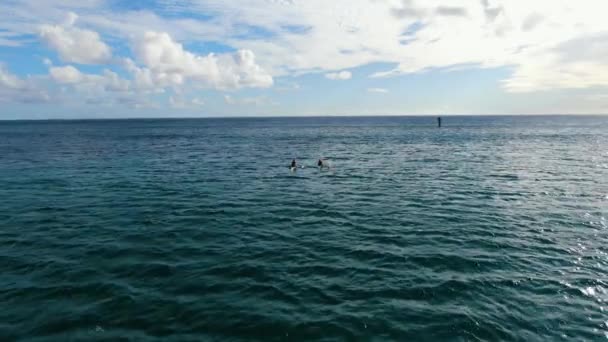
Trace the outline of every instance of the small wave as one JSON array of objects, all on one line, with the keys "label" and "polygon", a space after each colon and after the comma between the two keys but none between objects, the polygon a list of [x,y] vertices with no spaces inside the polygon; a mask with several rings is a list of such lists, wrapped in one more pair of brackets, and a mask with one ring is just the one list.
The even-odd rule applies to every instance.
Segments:
[{"label": "small wave", "polygon": [[585,295],[586,296],[591,297],[598,301],[599,302],[604,302],[608,301],[608,291],[607,289],[599,285],[595,285],[597,286],[590,286],[583,288],[580,289],[581,293]]}]

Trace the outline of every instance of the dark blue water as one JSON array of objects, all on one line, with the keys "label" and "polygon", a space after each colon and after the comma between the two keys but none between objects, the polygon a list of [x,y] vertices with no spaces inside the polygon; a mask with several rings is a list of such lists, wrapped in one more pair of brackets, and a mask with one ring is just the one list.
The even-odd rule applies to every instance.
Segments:
[{"label": "dark blue water", "polygon": [[[0,341],[93,341],[384,340],[502,340],[543,341],[606,340],[608,330],[608,117],[444,117],[444,128],[436,129],[434,118],[318,118],[8,122],[0,122]],[[333,167],[325,171],[314,167],[319,157],[328,157]],[[293,156],[305,167],[292,174],[287,167]]]}]

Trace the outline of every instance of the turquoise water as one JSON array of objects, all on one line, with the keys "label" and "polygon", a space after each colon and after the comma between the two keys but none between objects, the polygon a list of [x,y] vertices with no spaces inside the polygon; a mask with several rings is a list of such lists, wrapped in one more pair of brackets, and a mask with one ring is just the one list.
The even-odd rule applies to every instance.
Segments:
[{"label": "turquoise water", "polygon": [[[608,329],[608,117],[444,117],[442,129],[436,129],[434,118],[311,118],[0,122],[0,341],[73,341],[329,340],[523,340],[606,340]],[[314,168],[319,157],[328,157],[333,167],[327,171]],[[305,167],[292,174],[287,166],[294,156]]]}]

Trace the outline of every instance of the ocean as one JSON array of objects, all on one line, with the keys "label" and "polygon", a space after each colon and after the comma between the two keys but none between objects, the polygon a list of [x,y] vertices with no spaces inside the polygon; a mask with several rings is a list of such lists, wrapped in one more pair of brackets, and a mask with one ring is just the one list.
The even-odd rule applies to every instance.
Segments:
[{"label": "ocean", "polygon": [[[607,340],[608,328],[608,116],[444,116],[442,129],[436,127],[435,117],[356,117],[23,121],[0,122],[0,341],[435,341],[546,341]],[[320,157],[329,160],[332,168],[320,170],[315,165]],[[288,166],[294,157],[303,167],[292,173]]]}]

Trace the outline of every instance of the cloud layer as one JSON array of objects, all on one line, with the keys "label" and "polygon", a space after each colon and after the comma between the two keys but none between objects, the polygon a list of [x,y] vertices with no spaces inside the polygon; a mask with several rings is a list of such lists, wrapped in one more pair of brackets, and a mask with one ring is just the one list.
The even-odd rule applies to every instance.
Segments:
[{"label": "cloud layer", "polygon": [[[506,93],[529,93],[567,89],[586,89],[608,86],[608,22],[604,15],[608,10],[608,2],[601,0],[579,0],[575,5],[569,0],[454,0],[449,2],[438,0],[337,0],[330,2],[319,0],[253,0],[231,1],[221,0],[155,1],[153,7],[134,10],[116,8],[113,2],[98,0],[47,2],[27,0],[5,0],[0,5],[0,46],[11,48],[26,46],[36,38],[53,53],[45,63],[49,74],[34,77],[16,76],[5,67],[0,67],[0,98],[4,101],[47,101],[54,96],[61,99],[62,89],[81,92],[86,100],[111,95],[116,103],[137,103],[150,94],[171,93],[174,97],[164,96],[172,106],[192,105],[196,95],[190,97],[179,95],[192,90],[207,89],[230,91],[246,88],[271,88],[277,79],[310,74],[330,80],[343,80],[331,84],[338,86],[372,76],[375,85],[383,79],[438,70],[506,68],[510,72],[499,83]],[[352,80],[351,70],[375,63],[383,68],[365,75],[356,70],[358,80]]]},{"label": "cloud layer", "polygon": [[[108,102],[140,106],[144,94],[163,93],[168,89],[179,94],[189,87],[204,89],[229,90],[244,88],[266,88],[273,85],[273,77],[256,63],[256,57],[252,51],[244,49],[229,53],[198,55],[187,50],[166,32],[146,31],[132,38],[128,44],[134,58],[113,56],[109,47],[97,32],[80,28],[75,25],[78,16],[69,12],[61,25],[41,25],[38,33],[41,41],[54,51],[62,62],[69,63],[107,66],[101,73],[82,73],[77,65],[68,64],[56,66],[49,58],[43,58],[43,64],[47,66],[49,71],[48,76],[42,76],[41,80],[51,81],[62,87],[54,93],[57,101],[65,101],[68,97],[62,95],[68,87],[73,91],[79,92],[86,103],[93,104]],[[4,95],[31,87],[25,81],[10,73],[3,65],[0,71],[0,85],[4,101],[20,97]],[[167,101],[173,108],[187,108],[204,105],[204,101],[198,98],[185,99],[180,96],[170,96]],[[118,67],[123,71],[122,76],[110,69]],[[51,97],[47,95],[38,99],[46,101]],[[34,103],[36,97],[31,97]]]}]

